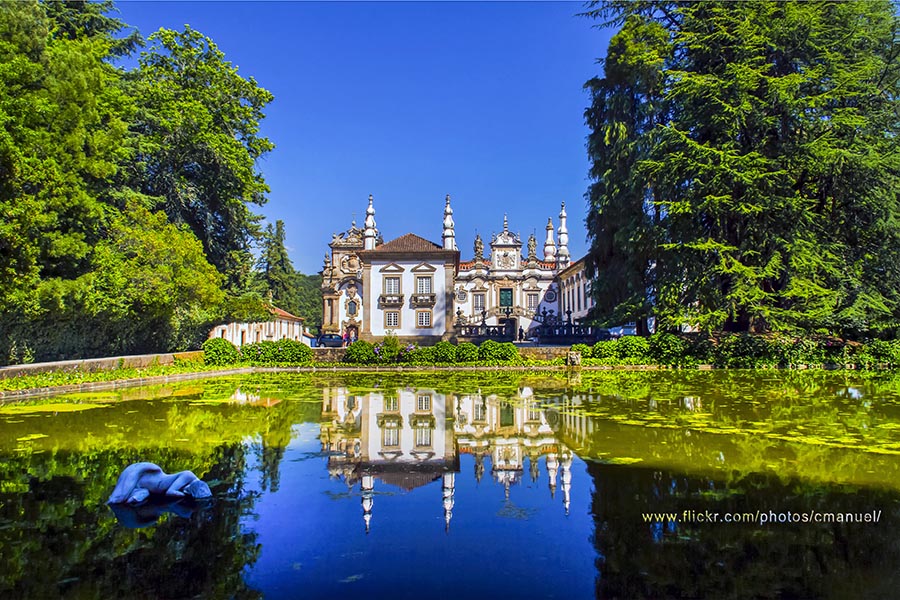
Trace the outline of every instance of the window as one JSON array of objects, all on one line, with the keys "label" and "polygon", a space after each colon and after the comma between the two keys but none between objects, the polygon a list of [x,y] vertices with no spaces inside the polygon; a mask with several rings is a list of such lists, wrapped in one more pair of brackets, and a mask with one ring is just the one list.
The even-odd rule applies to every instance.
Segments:
[{"label": "window", "polygon": [[395,295],[400,293],[400,277],[390,276],[392,277],[386,277],[383,279],[384,285],[384,295]]},{"label": "window", "polygon": [[474,293],[473,296],[473,307],[476,312],[481,312],[485,307],[485,293]]},{"label": "window", "polygon": [[432,315],[431,311],[416,311],[417,325],[418,328],[428,328],[432,327]]},{"label": "window", "polygon": [[431,396],[426,394],[424,395],[417,395],[417,411],[424,412],[429,412],[431,409]]},{"label": "window", "polygon": [[400,320],[399,317],[399,311],[386,311],[384,314],[384,322],[385,328],[398,328]]},{"label": "window", "polygon": [[582,307],[582,288],[578,286],[577,291],[577,310],[580,311]]},{"label": "window", "polygon": [[382,445],[385,447],[399,446],[399,428],[394,424],[388,424],[382,431]]},{"label": "window", "polygon": [[527,413],[527,421],[540,421],[541,412],[539,406],[537,402],[529,403]]},{"label": "window", "polygon": [[398,399],[395,397],[385,397],[384,400],[384,410],[394,412],[398,411]]},{"label": "window", "polygon": [[485,417],[485,406],[481,402],[476,400],[474,404],[474,421],[484,421]]},{"label": "window", "polygon": [[430,447],[432,444],[432,432],[430,428],[420,427],[415,429],[416,435],[416,447]]},{"label": "window", "polygon": [[537,310],[539,303],[539,294],[535,293],[528,293],[526,297],[528,310],[533,310],[531,311]]},{"label": "window", "polygon": [[432,294],[432,276],[420,276],[416,278],[416,294]]},{"label": "window", "polygon": [[347,305],[347,311],[349,316],[355,316],[357,313],[357,303],[354,301],[350,301]]}]

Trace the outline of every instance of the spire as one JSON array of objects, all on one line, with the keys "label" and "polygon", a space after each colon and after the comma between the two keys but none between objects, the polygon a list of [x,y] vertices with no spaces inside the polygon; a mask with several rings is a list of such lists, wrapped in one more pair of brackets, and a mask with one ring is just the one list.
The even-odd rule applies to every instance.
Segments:
[{"label": "spire", "polygon": [[454,222],[452,217],[453,211],[450,205],[451,200],[449,193],[446,197],[446,202],[444,212],[443,229],[443,233],[442,237],[443,241],[443,249],[448,250],[458,250],[455,240]]},{"label": "spire", "polygon": [[503,225],[503,231],[504,233],[508,233],[508,221],[507,216],[508,215],[504,214]]},{"label": "spire", "polygon": [[561,205],[561,210],[559,214],[560,224],[558,231],[559,242],[558,259],[559,267],[564,268],[568,266],[570,262],[570,255],[568,247],[568,231],[566,222],[567,216],[565,209],[565,204],[564,201]]},{"label": "spire", "polygon": [[556,259],[556,244],[554,240],[554,229],[552,223],[552,218],[548,218],[548,223],[546,227],[546,240],[544,244],[544,261],[549,262],[554,262]]},{"label": "spire", "polygon": [[374,219],[375,211],[373,204],[373,196],[369,194],[369,203],[366,212],[364,235],[364,250],[375,250],[376,234],[377,236],[375,217]]}]

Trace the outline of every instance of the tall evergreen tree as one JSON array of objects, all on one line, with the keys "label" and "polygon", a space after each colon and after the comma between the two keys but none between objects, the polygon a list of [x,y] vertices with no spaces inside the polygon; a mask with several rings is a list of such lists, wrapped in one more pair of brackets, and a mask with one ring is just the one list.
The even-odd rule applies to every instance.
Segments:
[{"label": "tall evergreen tree", "polygon": [[[587,13],[621,25],[620,37],[639,24],[663,29],[664,51],[657,45],[642,52],[649,63],[665,56],[659,78],[667,116],[650,131],[628,130],[626,140],[636,151],[626,172],[602,167],[618,153],[622,143],[603,134],[621,120],[608,109],[609,90],[595,85],[589,117],[594,165],[589,226],[594,242],[591,259],[611,272],[629,269],[627,261],[646,252],[640,239],[623,245],[625,257],[602,260],[604,227],[618,210],[633,231],[641,231],[649,217],[653,247],[653,286],[647,292],[662,327],[691,323],[707,329],[750,330],[817,330],[852,334],[892,327],[900,314],[897,239],[900,234],[897,191],[898,131],[898,21],[890,2],[671,2],[613,2]],[[645,108],[657,100],[642,96],[642,81],[636,78],[617,91]],[[644,211],[627,213],[620,205],[635,207],[634,197],[624,193],[636,178],[646,186]],[[605,80],[607,89],[616,77],[608,56]],[[626,312],[640,318],[642,311],[626,306]]]}]

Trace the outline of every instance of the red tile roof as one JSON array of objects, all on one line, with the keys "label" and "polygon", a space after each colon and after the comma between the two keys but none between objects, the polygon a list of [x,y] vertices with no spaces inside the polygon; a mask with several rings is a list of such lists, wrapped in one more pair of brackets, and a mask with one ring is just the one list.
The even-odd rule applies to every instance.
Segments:
[{"label": "red tile roof", "polygon": [[374,249],[375,252],[408,253],[432,252],[443,250],[441,246],[416,235],[411,233],[408,233],[389,242],[382,244]]},{"label": "red tile roof", "polygon": [[278,317],[294,320],[300,321],[304,321],[305,319],[301,317],[298,317],[282,309],[270,305],[269,309],[272,314]]}]

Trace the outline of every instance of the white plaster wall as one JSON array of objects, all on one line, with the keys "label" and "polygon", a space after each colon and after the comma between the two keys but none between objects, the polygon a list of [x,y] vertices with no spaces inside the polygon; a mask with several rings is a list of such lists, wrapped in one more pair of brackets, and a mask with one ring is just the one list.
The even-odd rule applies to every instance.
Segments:
[{"label": "white plaster wall", "polygon": [[[388,332],[384,325],[384,311],[378,308],[378,299],[384,289],[383,278],[400,276],[401,280],[401,293],[404,299],[400,312],[400,327],[391,330],[398,336],[421,336],[442,335],[447,329],[445,314],[446,310],[445,288],[446,270],[443,263],[426,263],[437,269],[432,272],[413,272],[412,269],[422,264],[421,259],[412,261],[373,261],[371,271],[371,282],[368,296],[371,316],[370,329],[373,336],[384,336]],[[432,277],[432,291],[435,295],[436,304],[432,307],[432,328],[416,328],[416,309],[410,306],[410,298],[416,292],[415,277],[429,275]],[[390,264],[396,264],[404,269],[402,273],[390,272],[382,273],[381,269]]]}]

